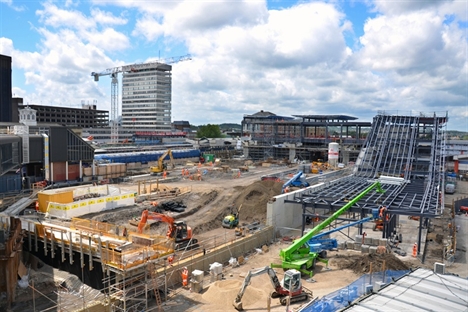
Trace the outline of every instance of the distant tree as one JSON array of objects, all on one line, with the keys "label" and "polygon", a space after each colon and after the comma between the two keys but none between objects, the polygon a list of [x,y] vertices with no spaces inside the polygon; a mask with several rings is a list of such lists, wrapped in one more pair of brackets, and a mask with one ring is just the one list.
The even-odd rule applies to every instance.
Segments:
[{"label": "distant tree", "polygon": [[199,138],[203,137],[212,138],[220,138],[224,136],[221,133],[220,127],[218,125],[206,124],[208,125],[203,125],[198,127],[197,133],[197,137]]}]

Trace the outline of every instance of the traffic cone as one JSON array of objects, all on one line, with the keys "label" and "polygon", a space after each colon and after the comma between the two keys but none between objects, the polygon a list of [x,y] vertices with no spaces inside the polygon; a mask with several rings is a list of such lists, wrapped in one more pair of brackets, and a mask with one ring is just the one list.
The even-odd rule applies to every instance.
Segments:
[{"label": "traffic cone", "polygon": [[417,243],[414,243],[413,247],[412,256],[415,257],[417,256]]}]

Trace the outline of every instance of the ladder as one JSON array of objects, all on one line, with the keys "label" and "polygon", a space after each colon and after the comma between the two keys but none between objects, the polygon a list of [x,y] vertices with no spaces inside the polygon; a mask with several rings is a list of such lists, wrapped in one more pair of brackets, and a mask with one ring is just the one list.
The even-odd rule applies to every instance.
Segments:
[{"label": "ladder", "polygon": [[163,312],[162,306],[162,302],[161,297],[159,291],[158,279],[158,275],[156,267],[156,264],[153,262],[149,264],[150,274],[151,272],[151,277],[153,285],[153,288],[155,296],[156,302],[158,309],[159,312]]}]

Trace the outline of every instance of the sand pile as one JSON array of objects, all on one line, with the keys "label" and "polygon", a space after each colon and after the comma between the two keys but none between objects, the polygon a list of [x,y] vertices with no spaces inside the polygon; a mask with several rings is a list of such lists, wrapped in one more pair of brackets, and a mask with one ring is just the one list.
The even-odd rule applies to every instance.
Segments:
[{"label": "sand pile", "polygon": [[337,255],[333,258],[332,263],[337,266],[341,269],[349,269],[356,273],[356,274],[369,273],[372,268],[373,273],[374,272],[386,270],[406,270],[410,269],[410,266],[406,264],[399,259],[393,254],[374,254],[352,255]]},{"label": "sand pile", "polygon": [[[233,303],[237,296],[241,287],[242,282],[237,280],[224,280],[220,281],[217,281],[211,285],[207,291],[201,297],[209,303],[220,307],[229,310],[233,310]],[[260,289],[256,288],[252,286],[246,287],[246,289],[242,298],[243,307],[251,305],[257,302],[260,298],[265,296],[265,293]]]}]

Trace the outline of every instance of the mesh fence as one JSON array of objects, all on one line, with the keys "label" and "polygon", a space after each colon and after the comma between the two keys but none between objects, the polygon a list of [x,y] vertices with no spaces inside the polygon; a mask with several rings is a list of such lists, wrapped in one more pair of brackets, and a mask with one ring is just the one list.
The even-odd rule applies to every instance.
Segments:
[{"label": "mesh fence", "polygon": [[344,308],[350,305],[355,300],[361,296],[371,293],[374,289],[377,290],[390,282],[394,279],[396,279],[410,272],[410,270],[396,271],[386,270],[388,271],[377,272],[370,274],[366,274],[362,276],[357,280],[349,285],[312,302],[308,305],[302,308],[299,312],[333,312]]}]

